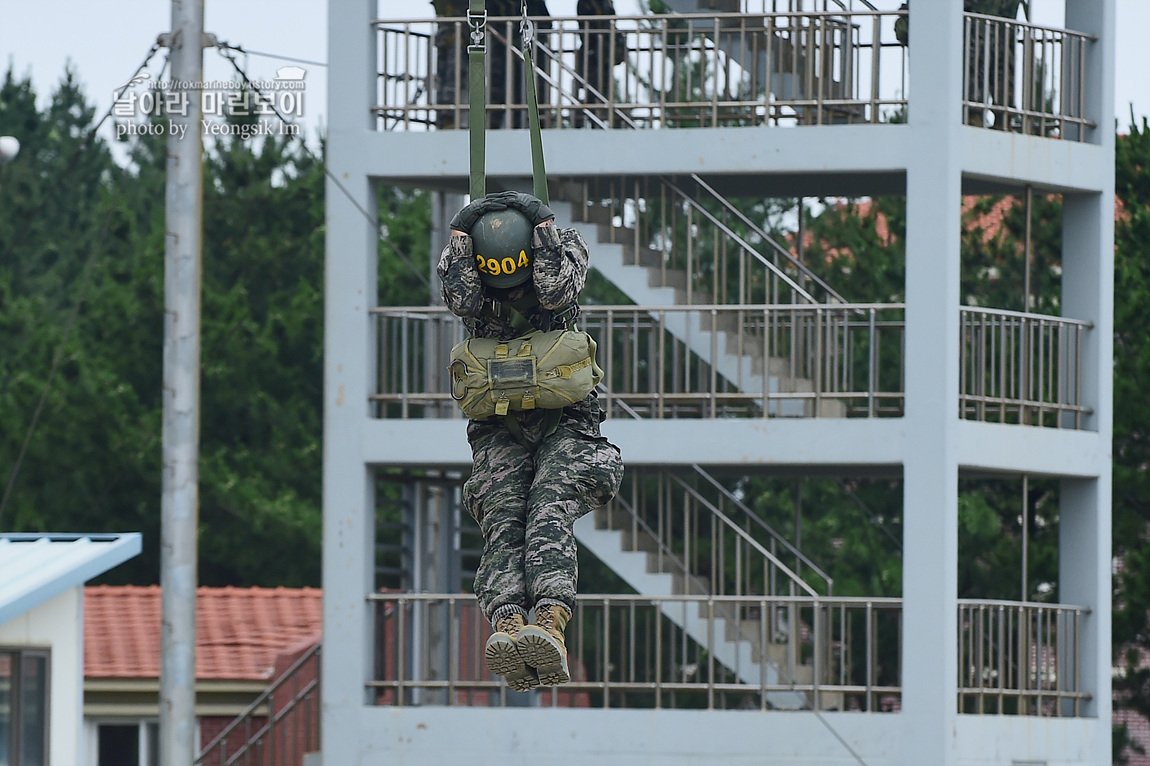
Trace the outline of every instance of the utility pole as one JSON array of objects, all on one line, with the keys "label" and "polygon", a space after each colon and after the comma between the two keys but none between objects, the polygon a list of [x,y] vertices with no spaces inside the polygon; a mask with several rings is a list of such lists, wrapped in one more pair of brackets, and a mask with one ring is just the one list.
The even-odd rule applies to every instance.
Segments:
[{"label": "utility pole", "polygon": [[172,26],[168,41],[174,90],[180,106],[167,114],[169,128],[166,191],[165,280],[165,313],[163,370],[162,493],[161,561],[162,615],[160,699],[160,763],[164,766],[192,766],[195,756],[195,614],[197,577],[198,471],[201,348],[200,333],[202,222],[202,169],[201,88],[203,64],[204,17],[203,0],[172,0]]}]

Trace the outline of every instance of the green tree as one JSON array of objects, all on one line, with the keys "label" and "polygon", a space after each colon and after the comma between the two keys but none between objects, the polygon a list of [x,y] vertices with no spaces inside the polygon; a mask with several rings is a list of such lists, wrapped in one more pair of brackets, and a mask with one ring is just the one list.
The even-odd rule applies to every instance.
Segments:
[{"label": "green tree", "polygon": [[1120,563],[1116,581],[1113,639],[1120,671],[1116,679],[1117,705],[1150,716],[1150,669],[1141,666],[1140,655],[1150,649],[1150,523],[1150,411],[1145,400],[1146,383],[1150,380],[1150,331],[1147,327],[1150,304],[1150,130],[1144,118],[1141,125],[1132,125],[1128,135],[1120,137],[1116,145],[1116,189],[1119,207],[1115,228],[1115,340],[1114,408],[1123,415],[1114,419],[1113,456],[1113,554]]},{"label": "green tree", "polygon": [[[139,137],[124,145],[128,161],[120,167],[102,138],[79,150],[95,116],[69,71],[46,109],[38,110],[33,85],[8,73],[0,92],[0,124],[22,141],[22,154],[0,174],[0,370],[0,481],[10,477],[40,395],[49,392],[0,523],[12,530],[142,531],[144,554],[109,574],[108,581],[148,583],[158,579],[163,298],[165,138]],[[324,177],[322,163],[304,151],[299,139],[225,140],[209,144],[205,153],[200,543],[201,581],[206,584],[316,585],[319,581],[321,459]],[[380,191],[380,215],[390,243],[381,246],[380,279],[385,297],[426,300],[426,288],[398,253],[427,252],[427,195],[385,189]],[[52,387],[45,388],[58,349],[61,359]],[[62,343],[75,305],[82,298],[68,342]]]}]

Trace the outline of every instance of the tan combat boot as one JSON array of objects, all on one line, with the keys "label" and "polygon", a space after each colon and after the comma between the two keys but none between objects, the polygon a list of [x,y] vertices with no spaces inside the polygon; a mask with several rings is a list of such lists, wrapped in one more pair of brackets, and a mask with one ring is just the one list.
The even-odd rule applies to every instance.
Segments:
[{"label": "tan combat boot", "polygon": [[533,667],[538,675],[538,683],[543,686],[552,686],[570,682],[570,675],[563,632],[570,618],[570,614],[565,607],[554,604],[548,604],[536,608],[535,622],[519,631],[517,642],[519,654],[528,665]]},{"label": "tan combat boot", "polygon": [[485,648],[485,657],[488,668],[494,674],[504,677],[509,687],[516,691],[528,691],[540,685],[535,670],[526,664],[517,647],[517,639],[526,623],[525,615],[515,612],[496,619],[493,625],[493,632],[488,639]]}]

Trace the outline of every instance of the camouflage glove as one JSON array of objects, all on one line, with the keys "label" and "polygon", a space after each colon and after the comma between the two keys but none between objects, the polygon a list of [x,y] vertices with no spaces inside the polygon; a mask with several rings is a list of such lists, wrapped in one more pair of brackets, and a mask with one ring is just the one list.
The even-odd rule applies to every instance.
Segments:
[{"label": "camouflage glove", "polygon": [[494,195],[472,201],[458,212],[451,221],[449,226],[453,229],[470,233],[478,219],[487,213],[507,209],[508,205],[506,201],[501,199],[501,195]]},{"label": "camouflage glove", "polygon": [[532,195],[511,191],[506,191],[487,198],[501,201],[508,207],[519,211],[525,214],[531,222],[535,226],[554,219],[554,212],[538,198]]}]

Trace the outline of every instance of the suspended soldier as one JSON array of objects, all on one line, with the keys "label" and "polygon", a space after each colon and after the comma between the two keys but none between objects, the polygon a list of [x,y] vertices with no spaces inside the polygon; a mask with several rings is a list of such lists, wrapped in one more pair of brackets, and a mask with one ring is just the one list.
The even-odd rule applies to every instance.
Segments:
[{"label": "suspended soldier", "polygon": [[[573,524],[578,518],[610,500],[618,490],[623,470],[619,449],[599,433],[604,415],[592,385],[588,394],[562,408],[542,409],[521,394],[518,411],[509,409],[503,394],[493,416],[468,421],[467,433],[473,456],[473,470],[463,489],[464,504],[483,532],[484,548],[475,581],[475,595],[493,630],[484,650],[489,669],[518,691],[564,683],[571,679],[563,633],[575,606],[578,573]],[[576,230],[556,228],[551,210],[535,196],[506,191],[471,202],[453,218],[451,237],[438,265],[444,303],[461,318],[474,339],[496,339],[494,356],[524,361],[523,333],[569,328],[578,314],[577,300],[585,282],[588,263],[587,245]],[[580,362],[555,378],[572,378]],[[529,342],[543,344],[543,336],[527,335]],[[453,361],[453,382],[464,386],[463,377],[457,378]],[[528,371],[534,376],[534,357]]]}]

